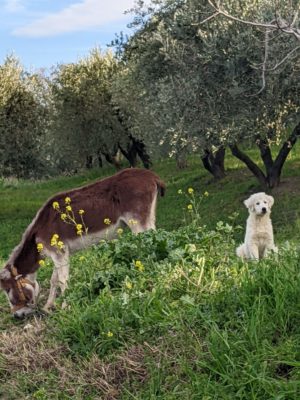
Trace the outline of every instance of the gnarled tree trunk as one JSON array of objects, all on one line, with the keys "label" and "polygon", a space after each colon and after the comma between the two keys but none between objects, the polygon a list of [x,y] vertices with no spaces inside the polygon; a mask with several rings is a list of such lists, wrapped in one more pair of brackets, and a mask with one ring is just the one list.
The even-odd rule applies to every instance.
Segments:
[{"label": "gnarled tree trunk", "polygon": [[291,150],[300,136],[300,121],[294,128],[288,139],[283,144],[275,160],[273,159],[268,141],[259,137],[257,137],[256,143],[260,150],[260,154],[265,167],[265,172],[253,161],[250,158],[247,154],[240,150],[237,144],[229,145],[233,155],[239,159],[245,164],[258,180],[263,187],[271,189],[279,185],[283,166]]},{"label": "gnarled tree trunk", "polygon": [[211,173],[216,180],[220,180],[226,176],[225,169],[225,147],[220,147],[214,154],[211,150],[205,149],[204,152],[203,156],[201,158],[204,167],[207,171]]}]

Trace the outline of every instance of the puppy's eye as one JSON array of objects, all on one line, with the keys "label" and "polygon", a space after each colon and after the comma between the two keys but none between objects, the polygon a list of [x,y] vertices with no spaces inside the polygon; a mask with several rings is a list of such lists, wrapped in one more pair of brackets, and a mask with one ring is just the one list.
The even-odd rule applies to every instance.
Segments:
[{"label": "puppy's eye", "polygon": [[264,201],[265,204],[268,202]]},{"label": "puppy's eye", "polygon": [[256,205],[259,205],[261,203],[257,202]]}]

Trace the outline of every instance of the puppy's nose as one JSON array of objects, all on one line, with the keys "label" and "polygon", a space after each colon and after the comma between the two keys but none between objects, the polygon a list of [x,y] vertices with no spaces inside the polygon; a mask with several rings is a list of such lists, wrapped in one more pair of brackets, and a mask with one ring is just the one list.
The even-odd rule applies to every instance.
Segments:
[{"label": "puppy's nose", "polygon": [[262,209],[262,213],[264,213],[264,215],[267,211],[267,210],[264,206]]}]

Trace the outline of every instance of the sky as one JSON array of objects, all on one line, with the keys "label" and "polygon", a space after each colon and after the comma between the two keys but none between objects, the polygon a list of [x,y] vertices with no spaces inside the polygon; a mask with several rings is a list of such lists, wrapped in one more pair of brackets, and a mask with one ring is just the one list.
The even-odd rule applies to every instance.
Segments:
[{"label": "sky", "polygon": [[0,65],[7,55],[13,53],[18,57],[27,70],[44,68],[48,69],[60,63],[74,62],[88,54],[91,49],[97,46],[105,51],[107,45],[115,38],[115,34],[120,32],[129,33],[127,25],[133,18],[129,15],[125,15],[124,11],[133,7],[135,0],[0,0]]}]

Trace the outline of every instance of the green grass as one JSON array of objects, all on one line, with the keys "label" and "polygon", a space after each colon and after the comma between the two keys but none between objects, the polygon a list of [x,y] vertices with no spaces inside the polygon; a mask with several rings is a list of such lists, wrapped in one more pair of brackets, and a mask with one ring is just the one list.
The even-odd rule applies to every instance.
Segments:
[{"label": "green grass", "polygon": [[[251,193],[261,190],[252,176],[230,155],[227,159],[228,176],[221,182],[213,182],[196,157],[191,157],[187,170],[177,171],[173,160],[162,160],[154,169],[167,183],[167,196],[158,201],[157,232],[146,232],[135,237],[126,231],[119,240],[103,243],[72,256],[70,283],[64,299],[69,307],[61,310],[59,298],[57,310],[50,316],[32,318],[25,321],[14,321],[9,314],[6,299],[1,295],[0,352],[0,399],[137,399],[141,400],[218,399],[296,400],[300,398],[300,301],[299,202],[300,182],[299,175],[300,153],[294,150],[284,169],[282,186],[273,191],[275,202],[272,217],[275,230],[275,240],[280,248],[279,256],[258,262],[245,263],[235,257],[235,246],[243,237],[247,212],[242,203]],[[0,216],[1,248],[0,256],[4,260],[19,240],[23,231],[37,210],[48,197],[58,191],[81,185],[112,173],[112,169],[102,169],[76,176],[36,182],[1,181],[0,186],[1,212]],[[52,266],[48,263],[39,272],[39,280],[42,285],[41,303],[45,302]],[[192,197],[187,194],[188,187],[194,188],[198,214],[186,212]],[[136,260],[142,261],[144,269],[140,271],[135,265]],[[186,194],[178,195],[179,188]]]}]

